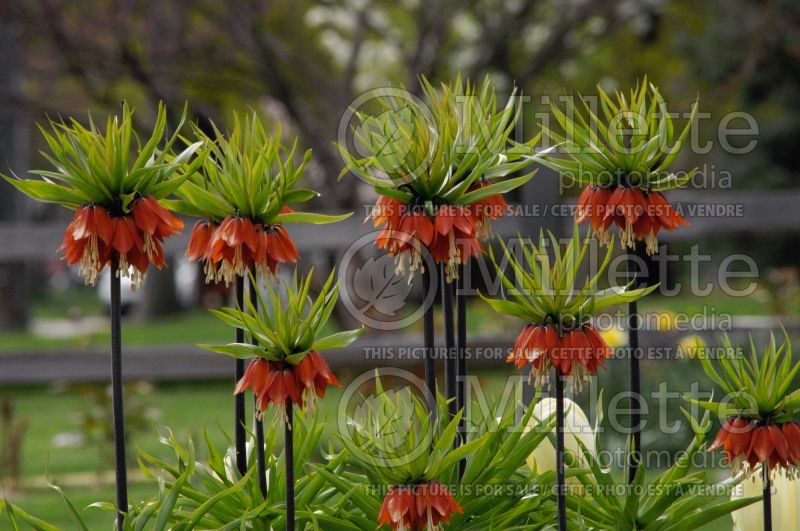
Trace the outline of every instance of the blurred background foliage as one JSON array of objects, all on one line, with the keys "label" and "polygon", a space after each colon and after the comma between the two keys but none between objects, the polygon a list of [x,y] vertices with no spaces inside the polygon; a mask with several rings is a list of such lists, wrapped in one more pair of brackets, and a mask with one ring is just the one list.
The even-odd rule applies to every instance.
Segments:
[{"label": "blurred background foliage", "polygon": [[[420,75],[442,82],[460,75],[475,79],[488,75],[504,93],[517,84],[531,99],[520,136],[528,138],[538,131],[539,113],[563,94],[592,94],[596,83],[607,89],[628,87],[646,75],[663,90],[672,109],[686,111],[699,93],[701,101],[699,142],[713,141],[711,153],[684,153],[677,167],[700,166],[706,173],[705,188],[787,188],[797,186],[800,121],[796,101],[800,100],[800,5],[790,0],[623,0],[524,0],[316,0],[273,1],[267,0],[180,0],[168,2],[140,0],[20,0],[0,5],[0,108],[13,114],[14,138],[0,150],[0,156],[19,172],[43,162],[36,154],[40,141],[31,124],[46,115],[84,115],[87,108],[98,114],[115,110],[123,99],[137,105],[140,124],[148,124],[159,100],[174,110],[190,100],[190,110],[201,125],[211,119],[224,125],[234,109],[258,108],[274,121],[280,120],[315,153],[307,184],[324,193],[313,209],[352,209],[372,199],[370,189],[337,184],[336,177],[343,164],[334,146],[340,117],[359,94],[377,86],[400,84],[418,92]],[[744,157],[721,150],[716,133],[724,114],[746,109],[758,123],[757,148]],[[6,304],[0,314],[0,328],[24,327],[28,310],[20,287],[11,280],[21,275],[18,265],[4,265],[0,285]],[[781,237],[741,235],[722,247],[746,245],[768,265],[789,265],[797,255],[794,247],[778,245]],[[0,219],[29,220],[52,216],[53,208],[33,205],[0,182]],[[143,305],[143,316],[175,311],[174,290],[164,275],[154,275]],[[547,194],[556,201],[553,187],[533,179],[529,194]],[[745,135],[733,142],[741,147],[754,137]],[[747,126],[741,119],[733,121],[735,127]],[[729,171],[732,178],[719,181]]]},{"label": "blurred background foliage", "polygon": [[[245,0],[112,1],[20,0],[3,4],[0,15],[7,37],[21,55],[19,102],[37,119],[44,113],[83,114],[86,108],[113,110],[124,98],[150,112],[161,99],[176,110],[188,99],[198,119],[212,118],[224,124],[230,110],[260,106],[276,119],[285,120],[315,153],[317,185],[344,206],[353,206],[351,189],[334,184],[341,162],[332,145],[340,115],[360,92],[391,82],[418,92],[420,74],[441,82],[460,74],[475,79],[490,75],[502,89],[517,85],[536,101],[544,94],[553,98],[568,92],[590,93],[597,82],[607,87],[627,87],[647,74],[676,109],[686,110],[699,92],[703,110],[713,116],[703,122],[705,136],[716,128],[722,113],[746,109],[756,117],[760,130],[758,155],[736,161],[736,184],[756,186],[792,186],[795,176],[798,130],[797,112],[800,41],[797,29],[800,8],[794,1],[586,0],[549,1],[495,0],[342,0],[295,1]],[[722,153],[702,161],[731,167]],[[151,116],[140,110],[139,119],[146,122]]]},{"label": "blurred background foliage", "polygon": [[[700,166],[708,175],[730,172],[729,184],[735,191],[799,188],[800,128],[800,3],[793,0],[284,0],[19,0],[0,2],[0,165],[21,173],[44,162],[36,153],[42,146],[35,126],[46,114],[83,117],[88,108],[98,116],[117,110],[122,99],[135,104],[141,128],[150,123],[159,100],[175,112],[187,101],[196,121],[227,124],[231,111],[256,108],[315,153],[305,184],[324,193],[309,209],[362,212],[360,206],[375,199],[369,189],[335,181],[343,165],[334,145],[341,115],[359,94],[378,86],[401,84],[419,93],[419,76],[445,82],[460,74],[476,80],[489,75],[504,95],[515,85],[532,98],[524,116],[523,138],[531,138],[550,102],[567,93],[591,94],[598,83],[608,90],[630,86],[645,76],[660,87],[672,110],[686,111],[700,94],[699,140],[715,143],[710,153],[682,153],[677,168]],[[722,313],[799,315],[796,234],[743,233],[696,242],[713,255],[744,250],[756,259],[765,279],[754,297],[721,300],[715,292],[706,302]],[[80,319],[104,311],[96,295],[65,282],[54,252],[51,265],[0,264],[0,330],[24,330],[31,317]],[[75,393],[56,398],[42,387],[11,393],[19,399],[18,416],[7,415],[7,434],[34,433],[22,449],[28,474],[40,475],[53,436],[75,429],[70,412],[90,410]],[[165,409],[160,421],[196,433],[228,412],[229,385],[217,383],[161,386],[146,402]],[[126,328],[126,341],[221,341],[226,333],[200,311],[158,322],[159,328]],[[0,222],[30,223],[68,216],[65,211],[29,202],[3,182],[0,186]],[[721,150],[716,133],[723,115],[739,111],[751,113],[758,125],[758,135],[736,138],[739,147],[757,137],[756,149],[743,156]],[[173,274],[150,274],[139,314],[150,317],[176,310]],[[665,379],[685,391],[689,373],[707,387],[695,363],[650,364],[643,370],[652,388]],[[93,469],[94,457],[87,448],[54,451],[63,473]],[[508,323],[477,306],[470,314],[470,333],[510,330]],[[66,344],[62,337],[31,342],[29,334],[3,334],[0,347],[41,349]],[[541,175],[529,183],[522,197],[558,201],[553,175]],[[648,311],[690,311],[686,300],[652,297],[645,305]],[[84,345],[106,345],[103,322],[69,340]],[[650,431],[644,443],[677,450],[685,443],[685,432],[674,438]],[[602,374],[600,384],[610,394],[624,385],[615,371]],[[33,496],[33,509],[54,505]],[[708,192],[721,192],[719,182],[707,181]],[[95,501],[96,494],[78,493],[78,500]],[[676,243],[673,251],[688,252],[689,243]],[[680,416],[672,406],[669,418]]]}]

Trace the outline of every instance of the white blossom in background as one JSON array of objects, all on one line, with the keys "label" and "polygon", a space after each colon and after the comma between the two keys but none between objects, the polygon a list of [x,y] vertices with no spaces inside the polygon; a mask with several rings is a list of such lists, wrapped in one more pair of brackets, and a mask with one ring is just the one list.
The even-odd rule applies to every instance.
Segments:
[{"label": "white blossom in background", "polygon": [[[773,529],[783,531],[800,531],[800,483],[795,479],[789,479],[783,471],[774,471],[772,477],[773,490],[771,500]],[[732,531],[763,531],[763,502],[759,501],[732,513],[733,524]],[[761,496],[763,489],[763,483],[760,472],[738,484],[730,497],[733,500],[746,497]]]},{"label": "white blossom in background", "polygon": [[[581,441],[590,453],[596,457],[597,453],[595,438],[595,432],[585,413],[576,403],[569,399],[564,399],[565,423],[564,427],[565,435],[565,451],[570,454],[576,462],[583,465],[587,464],[582,451],[577,441]],[[534,449],[527,459],[528,466],[537,474],[556,469],[556,451],[548,436]],[[555,414],[556,402],[555,398],[544,398],[534,406],[534,411],[527,429],[532,429],[544,419]],[[567,480],[576,480],[576,478],[570,478]],[[552,433],[555,437],[555,428]]]}]

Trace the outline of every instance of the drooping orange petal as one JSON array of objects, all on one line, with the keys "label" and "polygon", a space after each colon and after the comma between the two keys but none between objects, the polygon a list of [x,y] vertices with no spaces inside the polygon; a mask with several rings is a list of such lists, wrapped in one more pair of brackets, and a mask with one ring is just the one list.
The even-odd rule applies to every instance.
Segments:
[{"label": "drooping orange petal", "polygon": [[135,222],[138,228],[149,235],[154,235],[158,226],[159,220],[159,216],[153,209],[150,202],[144,199],[139,199],[134,203],[132,211]]},{"label": "drooping orange petal", "polygon": [[789,461],[795,464],[800,464],[800,425],[796,422],[790,422],[782,425],[782,434],[787,442],[789,457]]},{"label": "drooping orange petal", "polygon": [[606,188],[596,188],[593,192],[590,198],[590,201],[586,208],[589,219],[594,230],[596,231],[602,227],[607,213],[610,209],[608,204],[612,193]]},{"label": "drooping orange petal", "polygon": [[729,436],[729,432],[727,428],[727,419],[721,427],[718,432],[713,443],[709,446],[708,450],[713,451],[723,446],[727,440]]},{"label": "drooping orange petal", "polygon": [[379,511],[378,520],[378,525],[392,525],[393,521],[390,514],[389,509],[389,501],[393,495],[393,491],[389,490],[385,496],[382,503]]},{"label": "drooping orange petal", "polygon": [[133,236],[125,220],[127,218],[114,218],[114,222],[115,226],[114,235],[112,242],[112,246],[118,253],[125,254],[131,250],[135,244]]},{"label": "drooping orange petal", "polygon": [[205,256],[215,227],[210,223],[206,221],[198,221],[195,225],[192,231],[186,253],[186,257],[190,260],[197,260]]},{"label": "drooping orange petal", "polygon": [[79,240],[87,238],[94,233],[94,224],[93,220],[94,216],[94,207],[84,206],[78,209],[75,214],[72,221],[69,226],[72,233],[71,235],[74,240]]},{"label": "drooping orange petal", "polygon": [[284,227],[278,226],[276,229],[279,235],[281,243],[284,248],[284,252],[288,257],[288,263],[296,263],[299,258],[299,254],[295,245],[293,241]]},{"label": "drooping orange petal", "polygon": [[60,248],[64,253],[64,258],[70,266],[71,265],[80,262],[82,258],[87,245],[89,244],[89,240],[87,239],[76,240],[72,238],[71,231],[68,229],[65,234],[64,240]]},{"label": "drooping orange petal", "polygon": [[549,324],[551,325],[545,325],[544,330],[545,334],[544,341],[544,347],[547,351],[549,355],[552,350],[557,348],[560,346],[560,342],[557,331],[555,325]]},{"label": "drooping orange petal", "polygon": [[787,442],[782,433],[781,429],[776,424],[772,424],[768,427],[770,440],[773,449],[784,462],[788,460],[789,456],[788,446]]},{"label": "drooping orange petal", "polygon": [[289,392],[287,388],[283,374],[285,370],[275,371],[275,375],[271,385],[267,390],[271,402],[279,406],[285,402]]},{"label": "drooping orange petal", "polygon": [[151,210],[155,213],[158,218],[158,224],[156,236],[163,238],[178,233],[184,226],[184,222],[163,206],[152,196],[148,196],[143,199],[148,203]]},{"label": "drooping orange petal", "polygon": [[283,370],[283,376],[287,393],[293,404],[297,404],[302,406],[302,390],[295,374],[293,370]]},{"label": "drooping orange petal", "polygon": [[427,247],[432,243],[434,234],[434,227],[432,222],[424,212],[419,212],[414,215],[414,230],[418,239]]},{"label": "drooping orange petal", "polygon": [[604,220],[610,217],[612,218],[621,214],[621,212],[617,210],[623,203],[626,188],[620,186],[620,187],[615,188],[609,197],[606,204],[606,211],[604,215]]},{"label": "drooping orange petal", "polygon": [[772,451],[772,447],[768,428],[764,426],[755,428],[751,443],[751,451],[757,455],[760,461],[765,462],[768,460]]},{"label": "drooping orange petal", "polygon": [[457,210],[457,214],[453,218],[453,223],[456,228],[461,231],[467,235],[472,235],[475,231],[475,227],[473,222],[469,216],[464,213],[462,208],[460,206]]},{"label": "drooping orange petal", "polygon": [[725,444],[725,450],[735,456],[744,453],[749,453],[751,450],[751,446],[754,441],[755,431],[749,420],[737,416],[730,424],[729,435]]},{"label": "drooping orange petal", "polygon": [[272,363],[262,359],[251,362],[255,364],[253,378],[253,389],[256,395],[262,397],[266,405],[269,401],[269,391],[275,380],[277,378],[278,372],[274,367]]},{"label": "drooping orange petal", "polygon": [[255,227],[251,220],[246,218],[241,219],[242,234],[242,238],[245,245],[250,249],[251,253],[255,254],[258,248],[259,243],[258,239],[258,235]]},{"label": "drooping orange petal", "polygon": [[95,229],[98,236],[106,245],[112,245],[115,228],[115,224],[113,219],[103,207],[94,207],[94,219]]},{"label": "drooping orange petal", "polygon": [[300,361],[295,367],[295,371],[298,379],[307,389],[313,386],[315,377],[317,372],[314,366],[313,360],[311,358],[311,352],[304,357]]},{"label": "drooping orange petal", "polygon": [[575,218],[577,223],[582,223],[588,219],[590,214],[590,201],[596,187],[590,185],[585,187],[582,191],[577,202],[577,208],[575,212]]},{"label": "drooping orange petal", "polygon": [[[137,269],[140,273],[144,274],[146,271],[150,262],[147,253],[135,245],[126,254],[126,258],[129,265]],[[154,243],[153,256],[152,262],[158,269],[162,269],[164,266],[163,253],[160,244]]]},{"label": "drooping orange petal", "polygon": [[439,207],[434,221],[434,225],[438,233],[443,236],[447,236],[451,232],[454,222],[454,217],[449,206],[445,205]]}]

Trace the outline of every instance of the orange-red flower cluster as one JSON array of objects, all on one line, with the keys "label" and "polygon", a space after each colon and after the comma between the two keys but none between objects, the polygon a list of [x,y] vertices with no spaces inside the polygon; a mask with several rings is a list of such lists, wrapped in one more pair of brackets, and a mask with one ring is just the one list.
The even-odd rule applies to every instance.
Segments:
[{"label": "orange-red flower cluster", "polygon": [[462,507],[457,503],[447,487],[435,481],[420,484],[392,486],[386,495],[381,506],[378,519],[378,525],[389,525],[393,530],[408,531],[415,531],[425,529],[431,531],[439,529],[441,523],[449,523],[452,513],[463,513]]},{"label": "orange-red flower cluster", "polygon": [[709,448],[710,452],[721,447],[724,452],[726,460],[733,462],[736,469],[745,469],[749,474],[759,462],[768,464],[771,471],[778,465],[793,475],[797,473],[797,468],[800,463],[800,422],[790,422],[779,424],[766,424],[741,416],[734,416],[726,419],[723,423],[713,443]]},{"label": "orange-red flower cluster", "polygon": [[422,248],[429,250],[435,263],[445,263],[448,282],[457,277],[457,265],[466,263],[470,258],[479,256],[483,250],[480,242],[487,234],[489,221],[503,215],[506,205],[502,195],[496,194],[469,205],[439,205],[433,218],[428,215],[422,205],[408,205],[387,196],[380,196],[370,215],[376,227],[386,224],[376,240],[376,245],[398,258],[398,274],[412,273],[423,267]]},{"label": "orange-red flower cluster", "polygon": [[662,228],[671,231],[682,225],[688,225],[687,221],[672,207],[662,193],[656,191],[646,192],[638,187],[618,186],[614,188],[608,188],[591,185],[585,188],[579,197],[575,216],[579,223],[589,220],[598,237],[606,244],[610,239],[610,230],[613,224],[619,228],[622,247],[634,248],[635,241],[645,240],[648,254],[655,254],[658,250],[657,235]]},{"label": "orange-red flower cluster", "polygon": [[299,257],[296,247],[285,229],[280,225],[265,225],[243,217],[228,216],[219,224],[207,221],[199,221],[193,229],[186,255],[191,260],[205,260],[206,282],[224,280],[227,285],[238,276],[243,276],[248,269],[261,274],[275,273],[279,263],[296,263]]},{"label": "orange-red flower cluster", "polygon": [[98,274],[112,258],[117,258],[119,263],[116,274],[130,277],[134,288],[140,284],[150,263],[160,269],[164,266],[163,241],[166,237],[176,234],[183,228],[183,222],[158,203],[152,196],[137,198],[133,203],[130,215],[114,216],[102,206],[88,205],[78,208],[66,230],[60,250],[64,252],[64,257],[70,265],[79,263],[81,273],[89,284],[94,285]]},{"label": "orange-red flower cluster", "polygon": [[251,361],[242,378],[237,383],[234,394],[239,394],[249,388],[253,389],[258,410],[262,414],[271,403],[282,409],[287,400],[302,407],[306,405],[312,405],[316,397],[323,398],[328,385],[341,386],[340,382],[332,372],[324,358],[317,352],[311,351],[296,365],[257,358]]},{"label": "orange-red flower cluster", "polygon": [[531,373],[537,385],[547,380],[550,368],[556,366],[562,375],[578,386],[591,375],[596,374],[598,367],[603,365],[605,358],[610,357],[612,351],[592,325],[587,323],[579,327],[564,331],[560,337],[556,325],[552,324],[538,325],[528,324],[518,336],[512,351],[507,358],[507,362],[514,363],[517,368],[521,368],[528,364],[532,365]]},{"label": "orange-red flower cluster", "polygon": [[[493,194],[477,201],[470,206],[474,209],[477,217],[477,224],[479,229],[482,233],[480,236],[482,239],[489,236],[488,225],[489,221],[502,217],[506,212],[508,205],[502,194]],[[477,186],[473,186],[470,190],[478,189],[489,185],[489,183],[484,181]]]}]

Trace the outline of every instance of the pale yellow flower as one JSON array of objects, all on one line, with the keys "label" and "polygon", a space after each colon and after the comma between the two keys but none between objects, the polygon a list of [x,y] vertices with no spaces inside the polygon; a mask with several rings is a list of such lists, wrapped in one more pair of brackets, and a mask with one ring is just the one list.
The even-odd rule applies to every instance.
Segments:
[{"label": "pale yellow flower", "polygon": [[700,335],[696,334],[691,334],[682,337],[678,344],[678,352],[682,355],[693,359],[698,357],[698,354],[703,354],[703,350],[708,346]]},{"label": "pale yellow flower", "polygon": [[615,327],[599,331],[601,337],[610,348],[617,348],[627,345],[628,337],[627,332],[620,328]]},{"label": "pale yellow flower", "polygon": [[[577,440],[580,440],[590,453],[596,457],[595,432],[583,410],[572,400],[564,399],[565,417],[565,450],[579,466],[586,466],[587,464]],[[556,462],[555,449],[548,436],[539,444],[527,458],[527,463],[531,470],[539,474],[556,468]],[[556,402],[555,398],[545,398],[535,405],[531,420],[527,428],[530,429],[535,426],[543,419],[555,414]],[[578,482],[577,478],[569,478],[568,481],[572,480]]]},{"label": "pale yellow flower", "polygon": [[669,310],[663,310],[658,312],[655,316],[655,326],[656,330],[661,331],[669,331],[675,328],[675,321],[677,317],[675,313]]},{"label": "pale yellow flower", "polygon": [[[772,511],[773,529],[777,531],[800,531],[800,483],[795,479],[790,479],[781,471],[776,470],[772,476],[773,489],[772,494]],[[759,501],[732,513],[733,525],[732,531],[763,531],[763,503]],[[744,481],[737,486],[732,494],[731,499],[738,499],[744,497],[758,496],[762,494],[763,484],[760,473]]]}]

